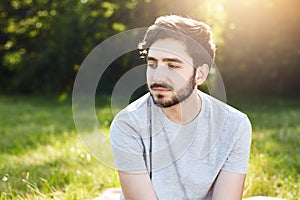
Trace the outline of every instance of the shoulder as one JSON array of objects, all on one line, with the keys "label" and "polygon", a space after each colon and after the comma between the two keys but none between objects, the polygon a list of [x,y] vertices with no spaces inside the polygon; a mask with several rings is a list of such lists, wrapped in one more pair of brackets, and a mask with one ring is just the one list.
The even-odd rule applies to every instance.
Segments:
[{"label": "shoulder", "polygon": [[137,128],[145,125],[147,117],[147,102],[149,98],[150,95],[148,93],[146,94],[130,104],[119,112],[114,118],[111,125],[111,129],[115,127],[116,126],[121,127],[125,126],[129,126],[133,128]]},{"label": "shoulder", "polygon": [[249,119],[247,115],[239,110],[215,98],[211,96],[200,91],[199,92],[199,93],[203,101],[205,108],[206,115],[210,115],[209,116],[212,120],[214,119],[219,123],[223,122],[224,128],[232,128],[240,126],[244,126],[249,127],[251,128],[251,124]]}]

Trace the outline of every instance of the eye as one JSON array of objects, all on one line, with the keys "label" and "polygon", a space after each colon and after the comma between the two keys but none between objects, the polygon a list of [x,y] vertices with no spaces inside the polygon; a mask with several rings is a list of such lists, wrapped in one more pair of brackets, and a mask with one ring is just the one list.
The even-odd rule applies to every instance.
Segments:
[{"label": "eye", "polygon": [[180,66],[175,64],[169,63],[168,62],[168,67],[174,69],[180,68]]},{"label": "eye", "polygon": [[147,66],[153,69],[157,68],[157,63],[152,61],[148,61],[147,64]]}]

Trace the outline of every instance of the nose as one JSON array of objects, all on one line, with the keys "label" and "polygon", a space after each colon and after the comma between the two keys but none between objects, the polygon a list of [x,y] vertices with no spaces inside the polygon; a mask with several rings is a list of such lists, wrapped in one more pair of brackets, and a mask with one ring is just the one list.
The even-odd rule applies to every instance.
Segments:
[{"label": "nose", "polygon": [[152,77],[151,76],[152,81],[158,83],[162,82],[166,82],[168,75],[168,70],[167,70],[168,68],[162,64],[159,64],[156,69],[151,69],[151,73]]}]

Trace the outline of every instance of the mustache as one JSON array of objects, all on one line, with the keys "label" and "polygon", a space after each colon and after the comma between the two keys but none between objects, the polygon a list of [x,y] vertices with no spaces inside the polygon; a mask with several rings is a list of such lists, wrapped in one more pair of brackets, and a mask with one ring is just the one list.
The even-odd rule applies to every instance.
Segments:
[{"label": "mustache", "polygon": [[150,86],[151,89],[159,87],[161,88],[165,88],[168,89],[173,90],[172,86],[168,85],[170,84],[164,83],[152,83]]}]

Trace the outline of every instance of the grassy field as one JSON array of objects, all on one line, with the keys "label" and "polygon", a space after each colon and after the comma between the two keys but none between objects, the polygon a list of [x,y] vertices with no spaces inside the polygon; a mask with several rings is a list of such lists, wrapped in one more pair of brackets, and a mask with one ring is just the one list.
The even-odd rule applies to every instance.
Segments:
[{"label": "grassy field", "polygon": [[[67,199],[74,200],[91,199],[98,196],[104,188],[119,186],[117,174],[115,170],[104,165],[93,157],[83,146],[75,129],[70,100],[61,102],[57,98],[49,97],[0,96],[0,199]],[[230,102],[243,111],[247,113],[253,125],[253,139],[249,170],[245,187],[244,197],[260,195],[279,197],[290,199],[300,199],[300,178],[300,99],[252,99],[241,101],[237,100]],[[97,104],[97,115],[99,120],[107,132],[112,117],[106,101]]]},{"label": "grassy field", "polygon": [[242,102],[236,102],[237,107],[247,113],[252,123],[253,129],[251,153],[249,167],[249,171],[247,176],[244,194],[245,197],[263,195],[268,196],[279,197],[294,200],[300,199],[300,125],[300,103],[299,99],[270,99],[253,99]]}]

